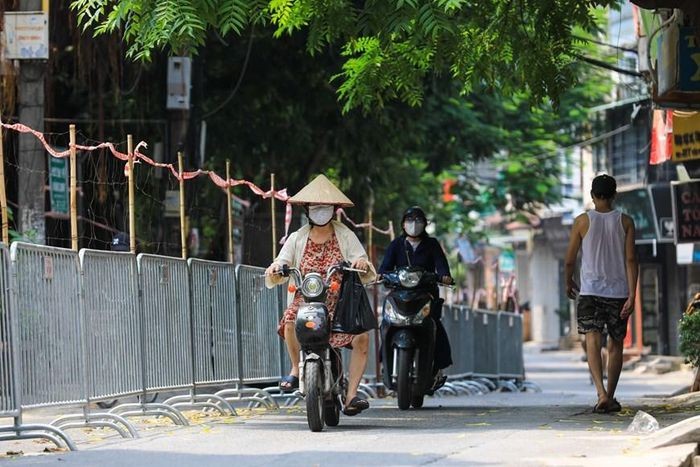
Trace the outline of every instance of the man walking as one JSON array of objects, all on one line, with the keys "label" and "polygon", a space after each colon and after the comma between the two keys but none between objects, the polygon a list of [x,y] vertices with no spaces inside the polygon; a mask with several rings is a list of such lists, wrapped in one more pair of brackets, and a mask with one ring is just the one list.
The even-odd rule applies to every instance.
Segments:
[{"label": "man walking", "polygon": [[[578,294],[577,314],[578,318],[578,332],[585,335],[586,351],[589,368],[599,399],[592,410],[596,413],[620,412],[621,407],[614,396],[622,367],[623,341],[626,334],[628,318],[634,309],[638,270],[635,254],[635,229],[633,219],[612,208],[612,204],[616,193],[616,180],[608,175],[600,175],[593,179],[591,193],[595,209],[582,214],[576,218],[573,226],[566,258],[565,271],[567,296],[574,300]],[[608,372],[607,390],[604,386],[601,355],[601,335],[606,327],[608,335]],[[580,277],[581,283],[580,290],[573,277],[579,248],[582,252]]]}]

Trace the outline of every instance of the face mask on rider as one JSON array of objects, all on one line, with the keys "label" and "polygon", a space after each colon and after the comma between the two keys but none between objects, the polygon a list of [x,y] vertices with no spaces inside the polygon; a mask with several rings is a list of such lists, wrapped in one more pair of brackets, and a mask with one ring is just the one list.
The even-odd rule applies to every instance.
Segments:
[{"label": "face mask on rider", "polygon": [[409,236],[416,237],[422,235],[425,227],[425,223],[421,221],[406,221],[403,226],[405,231]]},{"label": "face mask on rider", "polygon": [[310,220],[313,225],[322,226],[326,225],[331,221],[333,214],[334,209],[332,205],[315,205],[309,207],[309,211],[308,216]]}]

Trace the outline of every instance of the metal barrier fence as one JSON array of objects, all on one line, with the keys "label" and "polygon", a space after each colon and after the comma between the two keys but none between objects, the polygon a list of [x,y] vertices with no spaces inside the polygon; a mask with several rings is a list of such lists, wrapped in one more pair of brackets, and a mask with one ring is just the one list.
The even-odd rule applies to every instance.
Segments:
[{"label": "metal barrier fence", "polygon": [[16,242],[11,245],[11,257],[13,268],[15,305],[14,310],[19,329],[18,340],[20,359],[20,370],[22,374],[21,397],[22,407],[38,407],[80,402],[85,400],[87,394],[84,361],[85,351],[83,343],[84,330],[80,304],[80,273],[78,253],[66,249],[26,244]]},{"label": "metal barrier fence", "polygon": [[276,383],[288,368],[286,353],[283,347],[284,343],[277,334],[277,330],[284,305],[280,301],[283,295],[276,289],[267,289],[264,284],[264,268],[240,265],[236,269],[238,302],[239,306],[241,348],[248,351],[241,350],[241,380],[242,384],[267,383]]},{"label": "metal barrier fence", "polygon": [[143,317],[143,330],[145,337],[145,358],[146,390],[151,391],[189,387],[193,381],[193,368],[191,342],[189,280],[186,260],[152,255],[140,254],[137,259],[141,282],[142,292],[141,302]]},{"label": "metal barrier fence", "polygon": [[13,337],[16,332],[13,326],[13,316],[9,313],[10,289],[9,280],[8,253],[5,245],[0,245],[0,261],[2,265],[0,272],[0,382],[0,417],[14,417],[19,415],[20,410],[16,385],[17,379],[15,373],[17,367],[16,362],[16,354]]},{"label": "metal barrier fence", "polygon": [[235,291],[235,266],[231,264],[191,259],[187,261],[190,273],[190,286],[192,305],[193,353],[195,384],[200,385],[233,382],[240,382],[239,364],[238,310]]},{"label": "metal barrier fence", "polygon": [[[138,436],[124,416],[164,415],[176,423],[188,424],[178,409],[185,406],[235,411],[227,401],[234,400],[277,406],[271,394],[243,386],[276,384],[289,368],[284,342],[277,336],[277,327],[287,299],[285,287],[265,288],[262,268],[193,259],[188,261],[162,256],[83,250],[79,254],[67,249],[14,243],[9,251],[0,244],[0,418],[14,417],[14,425],[0,427],[0,440],[42,437],[75,448],[62,429],[88,425],[114,428],[123,436]],[[524,379],[521,317],[510,313],[473,310],[459,306],[444,306],[443,319],[452,347],[454,365],[447,370],[451,380],[446,389],[484,392],[487,384],[499,388],[501,381]],[[22,425],[22,411],[29,408],[81,403],[84,414],[61,418],[50,425]],[[372,335],[363,391],[372,397],[381,382],[375,380],[378,372],[375,341]],[[91,403],[140,394],[139,404],[121,404],[107,413],[92,413]],[[189,396],[176,396],[160,404],[146,403],[146,394],[180,389],[189,390]],[[222,385],[227,388],[215,394],[197,394],[197,388]],[[477,383],[478,378],[488,378],[499,383]],[[347,370],[350,352],[344,352]]]},{"label": "metal barrier fence", "polygon": [[83,304],[87,343],[88,397],[90,401],[110,399],[138,393],[143,389],[142,353],[140,341],[142,322],[139,306],[137,262],[135,256],[128,253],[81,250],[79,254],[83,287]]}]

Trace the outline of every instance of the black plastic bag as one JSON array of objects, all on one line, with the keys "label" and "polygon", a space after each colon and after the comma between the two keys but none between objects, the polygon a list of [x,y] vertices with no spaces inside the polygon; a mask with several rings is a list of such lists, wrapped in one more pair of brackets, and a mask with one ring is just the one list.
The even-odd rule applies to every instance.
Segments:
[{"label": "black plastic bag", "polygon": [[377,320],[364,287],[357,272],[344,272],[339,295],[339,299],[336,307],[332,329],[333,332],[351,334],[361,334],[370,330],[377,328]]}]

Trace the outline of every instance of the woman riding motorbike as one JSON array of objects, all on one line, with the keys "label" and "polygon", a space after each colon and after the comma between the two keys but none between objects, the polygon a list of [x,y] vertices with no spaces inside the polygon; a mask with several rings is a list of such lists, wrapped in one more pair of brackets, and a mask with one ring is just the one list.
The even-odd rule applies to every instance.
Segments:
[{"label": "woman riding motorbike", "polygon": [[[437,273],[443,284],[449,285],[453,283],[448,263],[444,253],[438,241],[426,233],[427,218],[424,212],[419,206],[407,208],[402,217],[402,226],[404,234],[393,240],[387,249],[382,263],[379,269],[379,275],[392,271],[398,267],[411,266],[419,266],[428,271]],[[435,348],[433,369],[435,374],[435,382],[432,388],[432,392],[444,385],[446,378],[441,371],[452,364],[451,349],[447,334],[441,320],[443,299],[437,299],[433,304],[430,317],[434,320],[436,327]],[[440,297],[437,284],[431,294],[435,297]]]},{"label": "woman riding motorbike", "polygon": [[[360,277],[363,283],[371,282],[376,278],[376,272],[359,240],[351,230],[340,222],[332,220],[336,207],[350,207],[355,205],[323,175],[319,175],[310,183],[288,201],[292,204],[302,205],[306,212],[309,223],[290,235],[276,259],[266,270],[266,285],[271,288],[290,279],[278,274],[284,265],[297,268],[305,275],[311,272],[317,272],[325,275],[329,268],[343,261],[349,262],[353,268],[364,270]],[[368,333],[357,335],[331,333],[330,344],[334,348],[347,347],[352,348],[346,404],[343,411],[347,415],[355,415],[369,407],[369,402],[356,396],[357,390],[367,362],[369,343]],[[300,349],[295,330],[295,321],[299,307],[303,300],[301,293],[288,294],[288,306],[279,325],[278,334],[285,340],[291,363],[290,374],[282,379],[280,387],[287,390],[297,388],[299,384],[299,371]],[[329,291],[326,302],[332,320],[338,300],[339,291]]]}]

